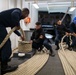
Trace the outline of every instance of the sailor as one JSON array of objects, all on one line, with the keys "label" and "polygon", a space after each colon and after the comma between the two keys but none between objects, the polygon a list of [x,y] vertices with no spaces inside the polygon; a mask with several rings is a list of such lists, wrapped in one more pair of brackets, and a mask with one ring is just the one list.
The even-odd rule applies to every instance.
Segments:
[{"label": "sailor", "polygon": [[56,35],[55,42],[56,47],[57,46],[56,50],[60,49],[59,48],[59,42],[60,42],[62,38],[65,34],[68,35],[69,33],[68,34],[69,30],[65,27],[66,26],[62,24],[61,20],[58,20],[56,25],[55,28]]},{"label": "sailor", "polygon": [[50,44],[49,44],[48,40],[45,36],[45,32],[43,30],[40,22],[36,22],[36,26],[31,38],[32,47],[35,52],[36,52],[36,48],[38,51],[41,51],[44,45],[49,51],[50,49],[50,51],[49,55],[54,56],[55,56],[55,55]]},{"label": "sailor", "polygon": [[[22,10],[18,8],[15,8],[11,9],[0,12],[0,45],[8,33],[7,32],[6,28],[9,27],[11,27],[11,29],[16,26],[17,26],[19,30],[20,26],[20,20],[26,18],[29,14],[29,10],[26,8],[22,9]],[[11,42],[9,38],[6,43],[4,45],[0,50],[0,56],[1,68],[1,72],[2,74],[8,72],[16,70],[18,67],[19,66],[9,66],[8,63],[10,57],[12,53],[11,46]],[[23,37],[17,30],[13,32],[23,39],[25,38]]]},{"label": "sailor", "polygon": [[72,42],[71,46],[73,49],[76,45],[76,16],[73,20],[73,21],[70,25],[70,30],[73,36],[72,37]]}]

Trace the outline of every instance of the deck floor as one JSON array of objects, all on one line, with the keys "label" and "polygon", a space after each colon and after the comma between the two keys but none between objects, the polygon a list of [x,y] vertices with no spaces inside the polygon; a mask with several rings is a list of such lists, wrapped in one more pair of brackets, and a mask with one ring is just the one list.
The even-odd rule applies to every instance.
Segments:
[{"label": "deck floor", "polygon": [[48,62],[46,64],[36,75],[65,75],[64,72],[61,62],[58,55],[58,51],[55,50],[55,46],[54,45],[52,46],[55,53],[56,54],[55,57],[51,57],[50,55]]},{"label": "deck floor", "polygon": [[[52,45],[54,51],[56,55],[54,56],[56,57],[52,57],[50,56],[48,61],[45,65],[36,75],[65,75],[64,72],[62,65],[58,56],[58,53],[55,49],[55,45]],[[13,66],[14,65],[19,65],[26,61],[27,60],[29,59],[24,58],[26,59],[21,59],[13,57],[12,61],[8,64]],[[26,74],[25,73],[25,75],[26,75]]]}]

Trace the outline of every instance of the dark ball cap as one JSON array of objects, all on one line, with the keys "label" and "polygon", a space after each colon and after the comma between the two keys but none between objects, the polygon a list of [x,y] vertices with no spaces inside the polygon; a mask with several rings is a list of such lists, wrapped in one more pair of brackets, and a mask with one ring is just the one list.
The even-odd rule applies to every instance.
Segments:
[{"label": "dark ball cap", "polygon": [[42,24],[39,22],[34,23],[38,26]]}]

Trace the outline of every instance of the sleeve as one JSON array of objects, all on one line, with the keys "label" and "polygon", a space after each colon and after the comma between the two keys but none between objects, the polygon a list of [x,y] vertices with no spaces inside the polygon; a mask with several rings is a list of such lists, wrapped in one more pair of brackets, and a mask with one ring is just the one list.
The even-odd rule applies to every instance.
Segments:
[{"label": "sleeve", "polygon": [[65,32],[69,32],[68,33],[70,32],[70,29],[65,26],[64,27]]},{"label": "sleeve", "polygon": [[17,31],[14,31],[15,34],[19,36],[21,36],[20,32],[16,30]]},{"label": "sleeve", "polygon": [[73,28],[73,24],[70,24],[70,32],[73,33],[74,32]]},{"label": "sleeve", "polygon": [[54,29],[55,31],[56,36],[58,33],[57,29],[58,31],[57,27],[56,25]]},{"label": "sleeve", "polygon": [[[14,32],[16,35],[21,36],[20,32],[17,30],[14,31]],[[12,26],[11,29],[13,28]]]},{"label": "sleeve", "polygon": [[12,24],[15,26],[19,26],[20,25],[19,20],[20,22],[20,17],[21,11],[17,9],[15,10],[11,13]]},{"label": "sleeve", "polygon": [[42,31],[40,35],[41,36],[42,34],[43,38],[40,38],[40,37],[35,41],[38,43],[43,42],[45,38],[45,33]]},{"label": "sleeve", "polygon": [[45,32],[43,30],[42,33],[40,35],[44,36],[42,37],[45,38]]},{"label": "sleeve", "polygon": [[35,35],[35,30],[32,34],[31,39],[32,40],[33,40]]},{"label": "sleeve", "polygon": [[54,30],[55,32],[56,37],[58,35],[58,31],[57,26],[55,26]]}]

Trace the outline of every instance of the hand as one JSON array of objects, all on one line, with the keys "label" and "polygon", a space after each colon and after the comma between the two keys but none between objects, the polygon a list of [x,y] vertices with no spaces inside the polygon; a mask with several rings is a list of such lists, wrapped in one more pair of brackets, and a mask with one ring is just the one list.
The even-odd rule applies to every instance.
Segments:
[{"label": "hand", "polygon": [[17,30],[21,29],[20,28],[20,26],[17,26]]},{"label": "hand", "polygon": [[33,42],[31,39],[30,43],[32,44]]},{"label": "hand", "polygon": [[67,31],[66,33],[67,37],[69,34]]},{"label": "hand", "polygon": [[75,35],[76,37],[76,32]]},{"label": "hand", "polygon": [[76,33],[73,33],[73,36],[76,36]]},{"label": "hand", "polygon": [[41,36],[38,38],[43,39],[43,35],[39,35]]},{"label": "hand", "polygon": [[20,37],[23,42],[25,40],[23,36]]},{"label": "hand", "polygon": [[70,36],[73,34],[69,33],[69,37]]}]

